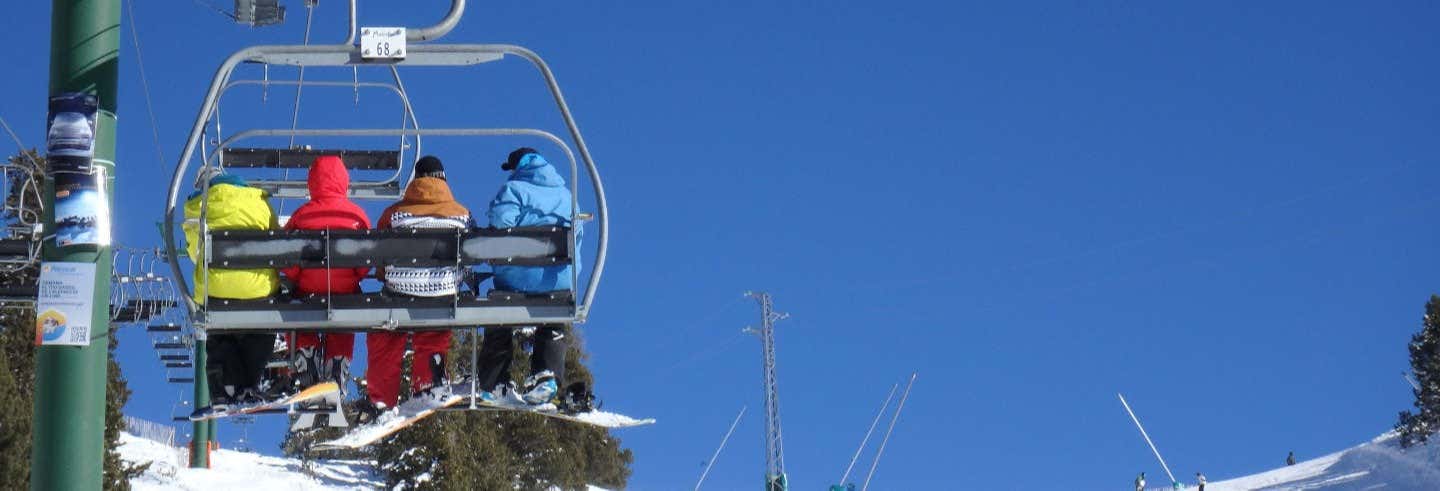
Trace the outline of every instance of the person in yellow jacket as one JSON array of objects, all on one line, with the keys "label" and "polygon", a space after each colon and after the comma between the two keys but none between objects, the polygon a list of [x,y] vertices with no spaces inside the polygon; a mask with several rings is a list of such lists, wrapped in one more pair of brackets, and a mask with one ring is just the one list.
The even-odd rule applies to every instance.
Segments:
[{"label": "person in yellow jacket", "polygon": [[[279,276],[273,268],[231,269],[210,268],[207,275],[203,269],[202,244],[199,220],[203,206],[208,230],[256,230],[279,229],[278,220],[265,191],[250,186],[238,176],[220,173],[209,176],[209,191],[198,190],[189,197],[184,205],[185,221],[183,227],[187,243],[186,252],[195,264],[194,297],[203,302],[205,297],[244,300],[264,298],[275,295],[279,288]],[[265,396],[260,386],[266,364],[274,348],[275,334],[242,333],[238,334],[216,334],[208,337],[206,352],[208,359],[205,367],[210,391],[211,407],[195,409],[197,413],[224,413],[229,405],[262,401]]]}]

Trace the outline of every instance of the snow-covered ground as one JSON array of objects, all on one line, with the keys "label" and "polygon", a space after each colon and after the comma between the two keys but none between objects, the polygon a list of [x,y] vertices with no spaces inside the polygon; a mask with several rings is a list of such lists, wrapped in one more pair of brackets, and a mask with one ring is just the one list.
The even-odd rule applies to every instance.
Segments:
[{"label": "snow-covered ground", "polygon": [[[183,451],[157,442],[123,433],[121,452],[124,459],[130,462],[154,462],[146,473],[131,482],[136,491],[165,490],[211,491],[233,489],[318,490],[365,490],[379,488],[383,481],[373,474],[368,463],[349,461],[317,461],[309,474],[303,472],[297,460],[221,449],[212,453],[212,469],[187,469]],[[1243,477],[1213,481],[1206,487],[1207,491],[1355,490],[1420,491],[1440,490],[1440,442],[1403,451],[1396,445],[1394,434],[1388,433],[1371,441],[1352,448],[1270,471]]]},{"label": "snow-covered ground", "polygon": [[1427,491],[1440,490],[1440,442],[1404,450],[1399,449],[1394,433],[1386,433],[1376,439],[1352,448],[1270,471],[1243,477],[1213,482],[1205,488],[1209,491],[1266,490],[1350,490]]},{"label": "snow-covered ground", "polygon": [[[213,491],[228,490],[369,490],[381,488],[384,480],[374,475],[369,463],[353,461],[316,461],[310,473],[303,472],[298,460],[222,449],[211,453],[211,469],[188,469],[184,449],[171,447],[165,444],[122,432],[120,453],[125,461],[135,463],[153,462],[147,472],[131,481],[132,488],[138,491],[171,490]],[[591,486],[588,491],[608,491],[601,488]]]},{"label": "snow-covered ground", "polygon": [[349,461],[317,461],[309,474],[305,473],[297,460],[222,449],[211,452],[211,469],[188,469],[184,450],[170,447],[165,444],[122,433],[120,450],[124,460],[137,463],[153,462],[147,472],[131,481],[132,487],[137,491],[166,490],[184,490],[207,491],[234,489],[279,490],[371,490],[381,486],[383,481],[374,475],[368,463]]}]

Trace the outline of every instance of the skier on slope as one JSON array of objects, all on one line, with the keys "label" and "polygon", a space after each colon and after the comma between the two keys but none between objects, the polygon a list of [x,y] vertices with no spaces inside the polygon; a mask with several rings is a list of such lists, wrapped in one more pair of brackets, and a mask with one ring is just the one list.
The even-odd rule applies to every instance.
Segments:
[{"label": "skier on slope", "polygon": [[1286,461],[1286,466],[1292,466],[1296,464],[1296,460],[1293,451],[1290,451],[1287,456]]},{"label": "skier on slope", "polygon": [[1204,491],[1206,483],[1206,478],[1202,473],[1196,472],[1196,479],[1199,491]]},{"label": "skier on slope", "polygon": [[[513,382],[509,380],[509,367],[514,347],[513,328],[487,328],[479,356],[480,366],[477,372],[479,387],[488,389],[480,395],[481,399],[493,403],[517,397],[530,405],[555,401],[564,372],[567,344],[567,325],[538,325],[534,334],[534,349],[531,361],[531,375],[524,381],[523,389],[516,395]],[[522,147],[510,153],[501,168],[512,173],[489,205],[488,216],[490,226],[498,228],[551,225],[571,226],[573,219],[573,204],[571,194],[560,174],[534,148]],[[494,285],[497,290],[536,293],[573,289],[571,265],[556,266],[494,266]]]},{"label": "skier on slope", "polygon": [[[473,225],[469,210],[455,201],[448,185],[441,161],[432,155],[417,160],[414,178],[408,185],[403,198],[386,209],[379,218],[377,228],[464,229]],[[367,336],[368,362],[367,375],[368,401],[361,403],[362,420],[368,420],[398,403],[402,361],[408,332],[373,332]],[[386,292],[402,295],[425,297],[448,297],[456,294],[466,271],[457,266],[425,267],[392,267],[380,269],[377,275],[384,280]],[[446,384],[444,355],[449,347],[451,333],[447,330],[417,332],[413,334],[412,389],[417,393]]]},{"label": "skier on slope", "polygon": [[[186,252],[195,264],[194,297],[203,301],[205,297],[244,300],[267,298],[278,291],[279,281],[276,271],[270,268],[242,269],[209,268],[208,274],[202,274],[200,225],[199,220],[203,206],[208,230],[265,230],[278,228],[277,219],[264,191],[250,186],[242,178],[217,172],[197,176],[197,189],[208,181],[209,191],[199,189],[188,197],[184,206],[185,222]],[[266,363],[272,351],[275,335],[258,333],[216,334],[209,335],[206,345],[207,362],[205,368],[210,394],[211,407],[195,409],[196,414],[226,412],[230,404],[258,402],[268,397],[260,387]]]},{"label": "skier on slope", "polygon": [[1135,487],[1135,491],[1143,491],[1146,483],[1145,477],[1145,473],[1141,472],[1137,477],[1134,482]]},{"label": "skier on slope", "polygon": [[[340,157],[331,155],[317,156],[310,169],[307,181],[310,200],[295,211],[285,226],[285,230],[361,230],[370,228],[370,222],[364,210],[348,199],[350,177]],[[303,388],[328,379],[336,381],[344,394],[353,350],[355,334],[334,332],[322,334],[314,332],[300,332],[292,344],[296,349],[293,365],[295,383]],[[370,268],[302,268],[296,266],[283,269],[284,276],[294,283],[298,295],[354,294],[360,292],[359,283],[366,277]]]}]

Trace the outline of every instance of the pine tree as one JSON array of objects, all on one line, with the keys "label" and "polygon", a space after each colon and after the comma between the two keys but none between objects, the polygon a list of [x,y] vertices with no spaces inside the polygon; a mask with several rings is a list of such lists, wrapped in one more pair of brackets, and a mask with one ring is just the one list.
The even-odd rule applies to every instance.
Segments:
[{"label": "pine tree", "polygon": [[1395,428],[1399,433],[1402,448],[1417,444],[1423,444],[1440,429],[1440,296],[1432,295],[1427,303],[1421,331],[1413,336],[1409,345],[1411,367],[1418,386],[1414,391],[1415,399],[1414,405],[1419,412],[1402,411]]},{"label": "pine tree", "polygon": [[[35,378],[34,311],[32,304],[0,305],[0,481],[10,485],[29,482]],[[118,452],[119,434],[124,428],[122,409],[131,393],[113,354],[119,341],[112,335],[107,343],[110,354],[107,370],[105,447],[102,482],[105,490],[129,490],[129,479],[144,472],[148,465],[131,466],[122,461]],[[38,279],[38,266],[32,265],[0,275],[0,287],[34,285]],[[8,159],[14,165],[34,170],[35,186],[43,186],[45,159],[32,149],[29,158],[19,154]],[[23,206],[32,217],[39,217],[39,202],[32,196],[21,197],[27,191],[12,181],[7,203],[17,207]],[[17,218],[12,211],[2,218],[8,221]],[[14,180],[16,175],[5,176]]]},{"label": "pine tree", "polygon": [[[0,306],[0,367],[0,483],[29,483],[35,385],[34,307],[24,302]],[[38,269],[34,265],[0,275],[0,287],[21,287],[35,284],[38,278]],[[33,195],[25,196],[16,180],[11,180],[10,195],[5,197],[9,205],[18,207],[23,203],[33,213],[39,209]],[[43,179],[43,168],[35,168],[23,154],[9,157],[10,164],[34,170],[37,179]],[[8,223],[19,218],[11,211],[2,218]],[[28,154],[39,162],[44,160],[33,149]],[[20,177],[17,173],[5,177],[11,179]]]},{"label": "pine tree", "polygon": [[109,352],[107,374],[105,445],[106,450],[103,466],[103,488],[108,491],[127,491],[131,489],[129,481],[145,472],[151,466],[149,462],[132,465],[123,461],[118,450],[119,446],[119,435],[125,428],[122,409],[132,393],[115,359],[115,351],[118,346],[118,338],[112,328],[109,337],[108,348]]},{"label": "pine tree", "polygon": [[[582,489],[589,484],[624,489],[634,455],[605,429],[518,412],[444,412],[429,418],[374,446],[379,469],[386,478],[387,488],[464,490],[473,489],[516,489],[521,490]],[[573,341],[567,355],[565,381],[592,384],[593,378],[584,365],[586,356],[579,338],[572,332],[569,337]],[[458,373],[461,359],[467,364],[475,335],[456,333],[447,362],[449,373]],[[528,355],[517,349],[512,365],[512,377],[519,380],[528,370]]]}]

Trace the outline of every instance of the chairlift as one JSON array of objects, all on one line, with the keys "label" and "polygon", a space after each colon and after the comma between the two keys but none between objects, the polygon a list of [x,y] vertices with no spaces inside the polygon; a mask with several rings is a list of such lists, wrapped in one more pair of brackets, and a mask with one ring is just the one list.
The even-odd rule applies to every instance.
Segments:
[{"label": "chairlift", "polygon": [[8,160],[0,163],[0,193],[3,197],[3,203],[0,207],[0,214],[3,218],[5,234],[0,240],[0,273],[10,273],[35,265],[40,257],[43,203],[39,181],[35,178],[40,172],[35,162],[27,160],[17,162]]},{"label": "chairlift", "polygon": [[[520,46],[500,44],[414,44],[442,37],[458,22],[465,0],[453,0],[449,14],[436,25],[419,29],[363,29],[360,45],[352,45],[357,29],[351,0],[350,39],[339,45],[257,45],[236,51],[221,64],[209,86],[176,165],[165,204],[163,233],[165,254],[197,330],[278,332],[301,329],[325,331],[454,329],[458,328],[582,323],[587,317],[605,265],[608,236],[608,212],[599,173],[549,66],[535,53]],[[584,221],[578,202],[581,165],[593,191],[598,231],[594,259],[584,263],[592,272],[583,290],[528,294],[491,290],[482,294],[478,280],[451,296],[435,298],[404,297],[375,293],[247,300],[194,298],[182,275],[176,231],[176,207],[199,149],[198,175],[208,175],[218,169],[306,171],[316,155],[340,155],[349,170],[382,171],[390,176],[379,180],[352,179],[351,199],[398,199],[413,175],[413,159],[405,155],[410,137],[416,142],[412,157],[417,157],[421,137],[535,137],[555,145],[569,162],[573,217]],[[543,265],[571,264],[579,288],[578,225],[465,230],[255,231],[212,230],[207,224],[208,212],[203,205],[199,219],[201,254],[197,274],[206,275],[211,268],[412,266]],[[360,83],[304,82],[302,86],[386,87],[399,96],[405,113],[399,128],[251,128],[229,134],[221,133],[220,104],[228,89],[245,85],[282,83],[268,80],[269,66],[358,70],[385,69],[394,77],[394,84]],[[529,128],[420,128],[399,77],[400,70],[415,67],[471,68],[508,58],[521,58],[537,68],[569,133],[568,140],[544,130]],[[281,148],[242,146],[247,140],[280,137],[295,139],[335,138],[400,138],[398,150],[347,147],[319,150],[295,144]],[[307,196],[303,181],[256,178],[249,182],[272,193],[272,199]],[[231,80],[240,65],[263,67],[268,78],[260,81]],[[373,48],[382,35],[405,48],[383,54]],[[208,196],[208,182],[198,182],[202,196]]]}]

